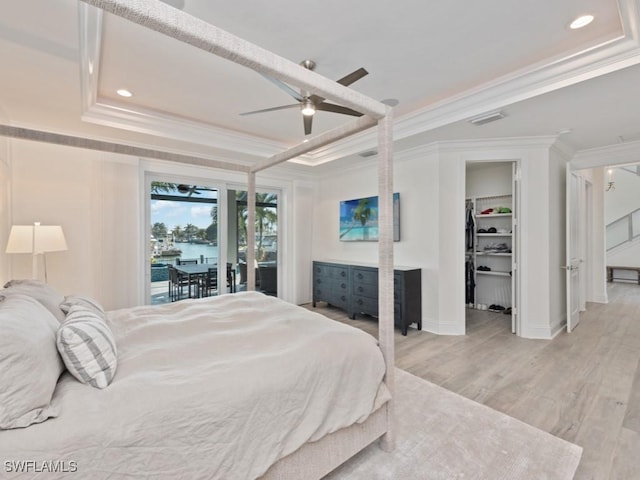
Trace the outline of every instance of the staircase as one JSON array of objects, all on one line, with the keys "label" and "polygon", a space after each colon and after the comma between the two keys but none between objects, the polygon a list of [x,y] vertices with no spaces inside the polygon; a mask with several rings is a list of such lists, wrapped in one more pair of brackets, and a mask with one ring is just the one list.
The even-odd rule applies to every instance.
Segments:
[{"label": "staircase", "polygon": [[[640,208],[606,225],[607,248],[606,259],[607,266],[617,266],[640,267]],[[637,279],[638,272],[618,272],[619,277],[631,280]]]}]

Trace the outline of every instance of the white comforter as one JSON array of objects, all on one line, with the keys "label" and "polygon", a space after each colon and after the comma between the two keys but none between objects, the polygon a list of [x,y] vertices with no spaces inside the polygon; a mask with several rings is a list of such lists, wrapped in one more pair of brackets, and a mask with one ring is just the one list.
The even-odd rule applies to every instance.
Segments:
[{"label": "white comforter", "polygon": [[[249,479],[261,476],[275,461],[295,451],[306,442],[318,440],[326,434],[363,420],[390,397],[382,381],[385,364],[373,336],[274,298],[255,293],[243,293],[208,299],[185,301],[167,305],[124,309],[108,313],[117,340],[119,365],[114,382],[103,391],[81,384],[67,374],[62,375],[52,401],[60,407],[60,416],[24,429],[0,431],[0,461],[32,460],[40,468],[45,460],[75,462],[77,473],[67,475],[86,479],[157,478]],[[19,479],[20,475],[6,473],[5,465],[0,465],[0,474]],[[42,478],[56,478],[60,474],[42,473]],[[23,478],[38,477],[32,471]]]}]

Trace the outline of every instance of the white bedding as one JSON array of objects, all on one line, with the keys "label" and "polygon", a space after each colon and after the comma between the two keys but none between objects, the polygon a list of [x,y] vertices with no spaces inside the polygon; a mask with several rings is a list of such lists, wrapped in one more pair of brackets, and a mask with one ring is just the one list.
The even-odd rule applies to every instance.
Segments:
[{"label": "white bedding", "polygon": [[[152,307],[139,307],[109,312],[108,319],[116,337],[118,349],[118,369],[113,383],[102,391],[80,383],[65,372],[56,388],[53,404],[60,407],[60,416],[25,429],[0,431],[0,477],[6,474],[7,461],[29,460],[36,462],[34,469],[42,469],[44,461],[76,462],[75,478],[124,478],[247,479],[261,476],[271,464],[308,442],[365,419],[390,397],[383,383],[384,361],[375,339],[363,332],[272,297],[250,292]],[[42,478],[58,478],[56,474],[42,473]],[[38,477],[32,471],[23,478]],[[21,478],[13,472],[8,478]]]}]

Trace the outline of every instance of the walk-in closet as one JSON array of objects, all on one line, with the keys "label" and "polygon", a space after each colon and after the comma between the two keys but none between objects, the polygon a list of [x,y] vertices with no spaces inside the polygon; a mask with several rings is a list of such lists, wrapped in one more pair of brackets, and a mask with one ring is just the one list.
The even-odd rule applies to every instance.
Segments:
[{"label": "walk-in closet", "polygon": [[465,299],[467,310],[467,324],[472,314],[477,319],[498,322],[517,334],[517,275],[515,275],[517,255],[517,162],[503,161],[501,162],[468,162],[466,169],[465,227],[466,232],[465,247]]}]

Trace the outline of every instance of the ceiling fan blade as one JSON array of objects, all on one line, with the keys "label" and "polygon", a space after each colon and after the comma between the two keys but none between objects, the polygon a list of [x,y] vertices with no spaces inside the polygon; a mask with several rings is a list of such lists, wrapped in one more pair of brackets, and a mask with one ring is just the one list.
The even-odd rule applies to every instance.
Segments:
[{"label": "ceiling fan blade", "polygon": [[357,70],[353,72],[336,81],[344,86],[348,86],[368,74],[367,70],[361,67]]},{"label": "ceiling fan blade", "polygon": [[299,108],[300,108],[300,104],[291,104],[293,105],[288,105],[275,107],[264,109],[254,111],[239,113],[243,116],[250,115],[259,113],[263,113],[267,112],[280,110],[294,108],[294,107]]},{"label": "ceiling fan blade", "polygon": [[316,110],[318,110],[336,113],[355,116],[361,117],[363,114],[347,107],[342,106],[323,102],[316,105]]},{"label": "ceiling fan blade", "polygon": [[284,91],[298,101],[303,101],[304,99],[302,95],[298,92],[283,82],[277,79],[264,74],[260,74],[265,78]]},{"label": "ceiling fan blade", "polygon": [[[353,72],[336,81],[344,86],[348,86],[363,77],[369,74],[363,67]],[[326,99],[317,95],[311,95],[309,98],[316,106],[323,102]]]},{"label": "ceiling fan blade", "polygon": [[304,129],[305,135],[307,135],[311,134],[312,129],[312,125],[313,115],[304,115],[303,117],[304,125]]}]

